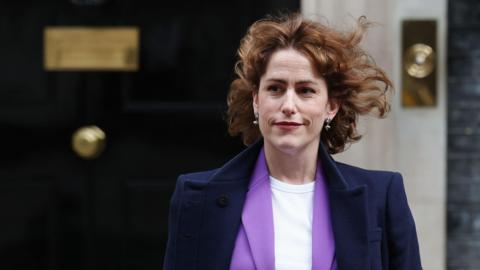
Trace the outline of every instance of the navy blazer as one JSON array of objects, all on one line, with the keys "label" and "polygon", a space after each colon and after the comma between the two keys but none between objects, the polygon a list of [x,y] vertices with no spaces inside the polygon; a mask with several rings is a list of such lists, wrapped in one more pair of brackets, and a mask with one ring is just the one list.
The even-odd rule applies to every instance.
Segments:
[{"label": "navy blazer", "polygon": [[[336,258],[339,270],[401,270],[416,270],[421,268],[418,244],[414,221],[409,208],[400,173],[366,170],[336,162],[330,156],[322,144],[319,149],[319,154],[326,177],[331,211],[331,220],[334,234]],[[263,142],[259,141],[242,152],[219,169],[183,175],[179,177],[171,202],[170,210],[168,240],[164,264],[164,269],[191,270],[196,269],[215,270],[228,270],[241,220],[241,215],[251,174]]]}]

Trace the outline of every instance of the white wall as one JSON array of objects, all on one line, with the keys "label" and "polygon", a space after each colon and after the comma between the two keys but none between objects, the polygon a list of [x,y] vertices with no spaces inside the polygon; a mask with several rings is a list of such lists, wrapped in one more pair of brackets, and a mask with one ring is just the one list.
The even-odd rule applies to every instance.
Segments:
[{"label": "white wall", "polygon": [[[396,88],[392,101],[392,111],[387,119],[362,118],[360,122],[364,138],[344,153],[334,156],[337,160],[369,169],[382,169],[398,171],[403,175],[409,201],[417,225],[423,266],[425,270],[440,270],[445,269],[446,256],[445,252],[446,240],[446,106],[446,37],[447,0],[302,0],[302,13],[314,19],[328,20],[331,25],[343,28],[353,25],[355,18],[365,14],[368,19],[378,22],[379,26],[372,28],[367,36],[363,46],[390,76]],[[438,26],[437,54],[438,60],[437,80],[438,105],[433,108],[406,109],[401,107],[401,23],[402,19],[436,19]]]}]

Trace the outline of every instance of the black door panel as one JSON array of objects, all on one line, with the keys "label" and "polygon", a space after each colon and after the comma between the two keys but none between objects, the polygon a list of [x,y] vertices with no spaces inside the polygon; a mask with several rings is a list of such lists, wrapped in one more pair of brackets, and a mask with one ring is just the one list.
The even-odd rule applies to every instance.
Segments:
[{"label": "black door panel", "polygon": [[[0,269],[161,269],[167,233],[168,206],[177,176],[181,173],[210,169],[220,166],[243,148],[240,140],[229,138],[224,120],[225,100],[233,72],[236,50],[242,37],[250,24],[264,15],[279,9],[298,10],[299,1],[193,1],[173,2],[138,0],[71,0],[25,1],[3,1],[0,5],[0,128],[1,153],[0,162]],[[140,32],[139,70],[132,72],[98,71],[45,71],[44,66],[44,29],[49,26],[114,27],[121,26],[137,27]],[[97,159],[83,160],[72,151],[71,136],[79,127],[96,124],[107,136],[106,149]]]}]

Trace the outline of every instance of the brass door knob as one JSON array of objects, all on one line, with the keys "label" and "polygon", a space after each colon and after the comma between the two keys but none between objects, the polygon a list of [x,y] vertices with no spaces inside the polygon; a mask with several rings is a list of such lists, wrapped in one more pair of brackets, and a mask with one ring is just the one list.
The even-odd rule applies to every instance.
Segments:
[{"label": "brass door knob", "polygon": [[106,134],[98,127],[93,125],[89,126],[82,127],[75,131],[72,137],[72,147],[75,153],[79,156],[86,159],[93,159],[98,157],[103,151],[105,147],[106,143]]}]

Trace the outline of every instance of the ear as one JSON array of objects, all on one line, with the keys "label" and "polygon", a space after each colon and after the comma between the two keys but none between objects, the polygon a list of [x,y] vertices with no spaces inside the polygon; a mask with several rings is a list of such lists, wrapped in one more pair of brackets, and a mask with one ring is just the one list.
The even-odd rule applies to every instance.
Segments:
[{"label": "ear", "polygon": [[254,91],[256,90],[252,91],[252,98],[253,102],[252,106],[253,104],[254,113],[257,113],[258,111],[258,91]]},{"label": "ear", "polygon": [[340,105],[338,101],[338,100],[333,99],[329,99],[328,103],[327,104],[326,111],[327,109],[327,114],[328,118],[333,119],[337,113],[339,109]]}]

